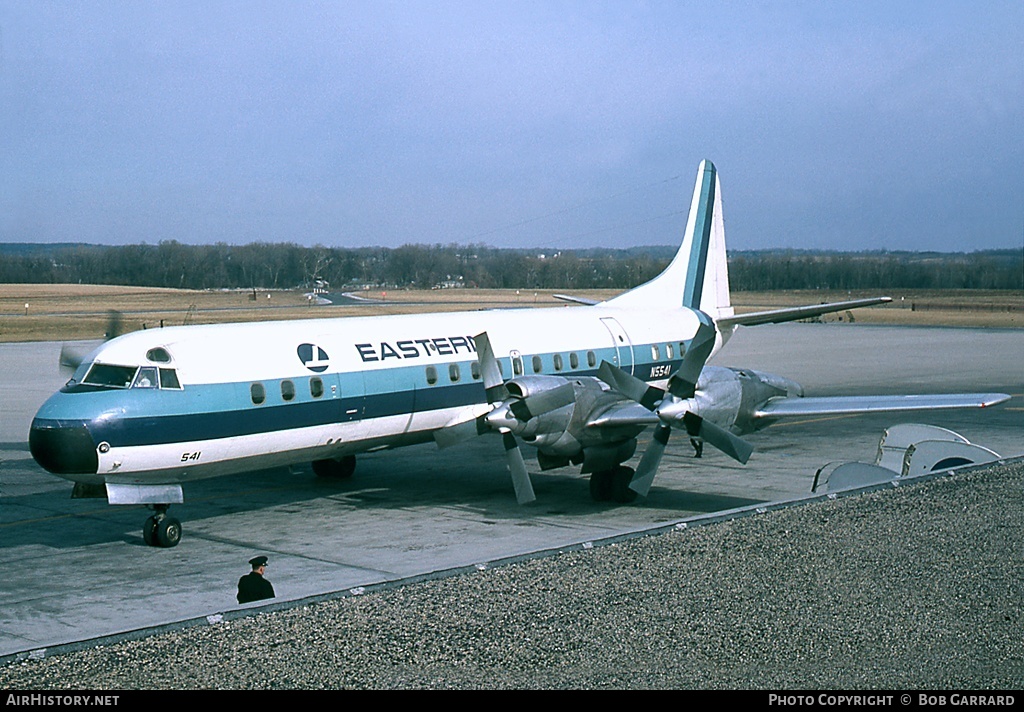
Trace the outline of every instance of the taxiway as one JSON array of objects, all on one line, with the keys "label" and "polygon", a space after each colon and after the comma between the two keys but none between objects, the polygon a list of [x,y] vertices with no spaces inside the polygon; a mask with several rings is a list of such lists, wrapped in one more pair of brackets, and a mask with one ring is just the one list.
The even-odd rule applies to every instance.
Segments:
[{"label": "taxiway", "polygon": [[362,455],[354,478],[343,482],[320,481],[306,468],[268,470],[185,485],[185,503],[172,509],[185,528],[181,545],[165,550],[144,546],[140,533],[147,511],[140,507],[111,507],[103,500],[70,500],[70,483],[46,474],[31,459],[26,441],[29,423],[38,405],[62,384],[57,365],[60,343],[0,344],[0,459],[0,545],[5,567],[0,593],[0,657],[43,653],[50,648],[259,608],[235,604],[235,585],[256,553],[270,557],[267,573],[279,596],[268,606],[286,606],[396,581],[403,581],[623,536],[718,513],[805,497],[817,468],[832,461],[872,461],[882,430],[898,422],[924,422],[950,428],[1006,457],[1023,455],[1024,331],[864,326],[832,323],[765,326],[741,330],[712,363],[757,368],[801,381],[808,395],[996,391],[1016,395],[1008,404],[985,410],[824,418],[781,424],[747,437],[757,448],[748,465],[741,466],[709,448],[699,461],[683,437],[673,439],[648,499],[633,505],[596,504],[590,500],[587,479],[571,472],[539,473],[535,460],[527,459],[539,501],[523,508],[516,504],[498,438],[484,437],[442,452],[430,445]]}]

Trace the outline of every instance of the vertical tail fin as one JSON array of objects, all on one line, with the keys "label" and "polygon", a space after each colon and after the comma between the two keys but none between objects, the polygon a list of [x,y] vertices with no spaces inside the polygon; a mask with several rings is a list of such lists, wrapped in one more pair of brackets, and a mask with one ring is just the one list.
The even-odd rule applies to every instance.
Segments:
[{"label": "vertical tail fin", "polygon": [[710,161],[704,160],[699,167],[683,240],[679,250],[672,261],[664,271],[652,280],[606,302],[610,306],[632,308],[678,306],[701,310],[715,319],[734,315],[730,300],[720,185],[716,169]]}]

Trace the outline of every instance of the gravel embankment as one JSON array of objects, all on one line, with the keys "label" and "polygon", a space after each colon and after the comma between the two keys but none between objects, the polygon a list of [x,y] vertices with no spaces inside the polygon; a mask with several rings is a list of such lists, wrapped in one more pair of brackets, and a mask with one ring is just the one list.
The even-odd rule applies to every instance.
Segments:
[{"label": "gravel embankment", "polygon": [[869,689],[1024,689],[1024,460],[920,484],[849,497],[379,592],[0,667],[0,689],[528,688]]}]

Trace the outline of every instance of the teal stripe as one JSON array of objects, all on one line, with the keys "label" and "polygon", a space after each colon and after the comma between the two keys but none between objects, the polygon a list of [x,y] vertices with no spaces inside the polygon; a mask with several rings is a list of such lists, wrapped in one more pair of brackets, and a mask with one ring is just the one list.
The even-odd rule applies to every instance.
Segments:
[{"label": "teal stripe", "polygon": [[709,248],[715,198],[716,171],[713,164],[706,161],[694,229],[694,236],[684,289],[682,306],[699,310]]}]

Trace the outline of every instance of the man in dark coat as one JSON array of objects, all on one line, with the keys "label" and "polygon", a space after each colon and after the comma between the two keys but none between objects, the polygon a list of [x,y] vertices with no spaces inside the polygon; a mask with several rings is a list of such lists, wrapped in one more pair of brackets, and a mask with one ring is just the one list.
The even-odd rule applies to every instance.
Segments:
[{"label": "man in dark coat", "polygon": [[253,571],[239,578],[237,598],[239,604],[275,597],[273,586],[263,575],[269,559],[265,556],[258,556],[249,561]]}]

